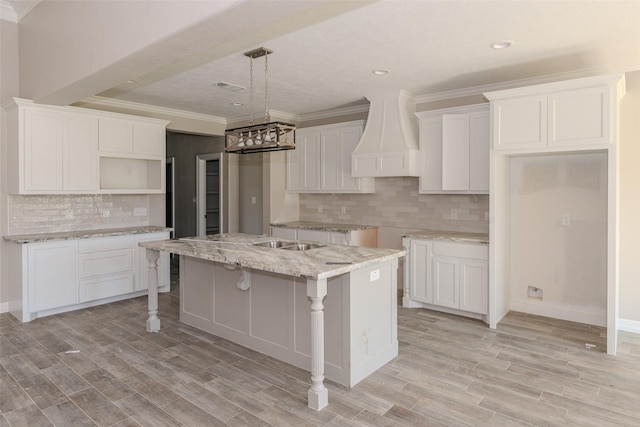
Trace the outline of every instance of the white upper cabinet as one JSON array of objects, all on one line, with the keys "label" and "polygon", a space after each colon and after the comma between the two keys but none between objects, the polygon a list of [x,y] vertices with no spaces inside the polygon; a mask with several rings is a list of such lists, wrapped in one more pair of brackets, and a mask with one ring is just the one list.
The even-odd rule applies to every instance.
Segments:
[{"label": "white upper cabinet", "polygon": [[107,119],[100,119],[100,151],[105,152],[129,154],[159,156],[164,156],[165,150],[165,130],[163,126],[141,122],[136,122],[129,120]]},{"label": "white upper cabinet", "polygon": [[4,107],[7,112],[8,134],[8,186],[10,194],[129,193],[164,193],[165,155],[165,131],[168,121],[90,110],[81,108],[40,105],[30,101],[16,98],[9,101]]},{"label": "white upper cabinet", "polygon": [[420,193],[479,194],[488,194],[489,183],[490,120],[488,104],[416,113],[420,123],[420,154],[421,158]]},{"label": "white upper cabinet", "polygon": [[287,190],[292,192],[307,193],[374,193],[374,178],[352,178],[351,173],[351,155],[361,138],[363,126],[362,121],[344,123],[305,128],[296,131],[296,149],[287,151]]},{"label": "white upper cabinet", "polygon": [[9,141],[7,154],[9,159],[8,165],[8,185],[10,194],[89,193],[97,191],[98,161],[97,157],[98,137],[98,119],[84,115],[64,114],[49,108],[32,108],[26,104],[12,104],[8,111],[8,129]]},{"label": "white upper cabinet", "polygon": [[543,152],[575,150],[588,150],[605,148],[616,141],[615,133],[619,98],[623,92],[624,79],[619,75],[580,79],[488,93],[484,95],[491,101],[493,137],[493,148],[497,151],[532,152]]}]

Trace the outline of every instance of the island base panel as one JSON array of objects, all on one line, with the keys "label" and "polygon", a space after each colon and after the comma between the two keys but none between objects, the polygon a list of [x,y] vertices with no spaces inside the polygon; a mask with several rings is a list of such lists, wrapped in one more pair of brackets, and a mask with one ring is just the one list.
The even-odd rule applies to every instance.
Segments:
[{"label": "island base panel", "polygon": [[[243,274],[241,269],[219,263],[181,255],[180,265],[181,301],[180,321],[311,372],[311,301],[307,294],[307,279],[250,269],[251,285],[247,290],[239,289],[238,283]],[[396,285],[397,258],[327,279],[327,296],[323,299],[324,353],[324,376],[344,386],[352,386],[395,357],[398,351],[396,313],[397,296]],[[379,278],[371,282],[371,272],[378,270]],[[314,394],[322,404],[322,393]]]}]

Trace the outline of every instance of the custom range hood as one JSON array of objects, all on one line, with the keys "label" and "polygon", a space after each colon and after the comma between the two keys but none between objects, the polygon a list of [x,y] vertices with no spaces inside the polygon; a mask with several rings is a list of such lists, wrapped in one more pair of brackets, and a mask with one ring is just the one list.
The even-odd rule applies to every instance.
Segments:
[{"label": "custom range hood", "polygon": [[415,109],[415,101],[409,93],[404,91],[391,92],[367,97],[370,102],[369,114],[362,137],[352,154],[352,177],[394,177],[419,176],[418,125],[414,115]]}]

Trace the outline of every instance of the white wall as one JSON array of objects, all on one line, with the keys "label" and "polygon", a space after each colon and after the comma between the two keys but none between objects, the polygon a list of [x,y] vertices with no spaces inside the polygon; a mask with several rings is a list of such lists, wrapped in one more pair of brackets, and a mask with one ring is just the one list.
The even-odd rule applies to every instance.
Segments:
[{"label": "white wall", "polygon": [[[602,153],[511,157],[511,251],[510,306],[513,310],[603,326],[606,326],[607,252],[607,155]],[[527,295],[529,285],[542,290],[542,298]],[[563,216],[568,216],[569,222],[562,224]]]},{"label": "white wall", "polygon": [[[18,27],[16,23],[0,19],[0,50],[1,54],[0,63],[0,104],[10,98],[18,95],[19,76],[18,71]],[[7,181],[6,177],[7,163],[6,155],[7,151],[6,116],[4,109],[1,109],[0,144],[0,235],[7,234],[8,221],[7,212]],[[7,247],[8,243],[0,239],[0,312],[6,311],[7,306],[9,286],[8,281],[8,265]]]},{"label": "white wall", "polygon": [[621,100],[620,143],[620,252],[619,318],[623,319],[620,328],[640,333],[640,70],[626,74],[627,95]]}]

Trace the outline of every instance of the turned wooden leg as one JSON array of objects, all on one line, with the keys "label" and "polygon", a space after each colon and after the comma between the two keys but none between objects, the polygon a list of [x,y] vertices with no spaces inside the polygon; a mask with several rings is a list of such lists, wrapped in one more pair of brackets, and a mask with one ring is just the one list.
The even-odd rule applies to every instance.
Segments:
[{"label": "turned wooden leg", "polygon": [[328,389],[323,385],[324,377],[324,322],[323,299],[327,293],[327,283],[326,278],[316,281],[308,279],[307,284],[307,294],[311,299],[311,387],[308,392],[308,406],[313,409],[319,411],[328,405]]},{"label": "turned wooden leg", "polygon": [[160,255],[159,251],[151,249],[146,249],[146,257],[149,263],[148,268],[148,317],[146,323],[146,330],[149,332],[156,332],[160,330],[160,320],[158,317],[158,290],[157,286],[158,282],[158,260]]}]

